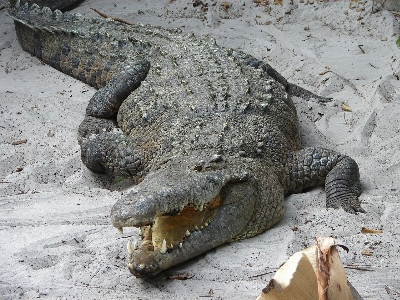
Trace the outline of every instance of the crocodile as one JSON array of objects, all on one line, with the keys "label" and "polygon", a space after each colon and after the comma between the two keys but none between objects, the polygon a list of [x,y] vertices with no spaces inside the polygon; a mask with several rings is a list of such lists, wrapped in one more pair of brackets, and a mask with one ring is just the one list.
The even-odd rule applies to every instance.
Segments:
[{"label": "crocodile", "polygon": [[241,51],[218,46],[213,38],[142,24],[128,25],[109,18],[87,18],[81,15],[31,4],[11,1],[8,14],[13,18],[19,42],[23,49],[49,65],[97,89],[87,106],[85,118],[79,126],[78,132],[82,162],[92,171],[131,178],[135,183],[130,191],[119,199],[111,209],[112,224],[121,231],[127,227],[138,227],[139,235],[136,242],[127,242],[127,267],[135,277],[153,276],[170,267],[181,263],[225,243],[255,236],[265,231],[280,220],[284,212],[284,196],[315,186],[325,185],[327,208],[342,208],[349,213],[365,212],[360,203],[359,197],[361,193],[359,170],[356,162],[348,156],[335,151],[319,147],[302,148],[300,136],[299,121],[293,99],[324,102],[323,98],[289,82],[267,63]]}]

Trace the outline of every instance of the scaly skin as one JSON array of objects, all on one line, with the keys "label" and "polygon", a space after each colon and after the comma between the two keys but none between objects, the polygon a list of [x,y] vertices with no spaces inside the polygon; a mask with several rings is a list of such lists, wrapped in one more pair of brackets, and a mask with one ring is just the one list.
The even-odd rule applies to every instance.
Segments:
[{"label": "scaly skin", "polygon": [[114,205],[111,212],[112,224],[118,228],[133,226],[141,228],[141,238],[133,245],[128,243],[128,268],[136,276],[150,276],[229,241],[251,237],[264,231],[280,220],[284,211],[284,195],[300,191],[308,187],[325,184],[328,207],[343,207],[348,213],[363,211],[358,200],[360,189],[358,166],[351,158],[326,149],[316,148],[301,149],[298,120],[292,98],[324,100],[317,96],[287,81],[266,63],[239,51],[218,47],[213,39],[199,37],[176,30],[143,25],[127,25],[105,19],[86,19],[81,16],[15,3],[8,10],[15,23],[18,38],[22,48],[57,69],[99,89],[89,102],[85,118],[78,129],[83,163],[94,172],[105,172],[134,178],[140,183]]}]

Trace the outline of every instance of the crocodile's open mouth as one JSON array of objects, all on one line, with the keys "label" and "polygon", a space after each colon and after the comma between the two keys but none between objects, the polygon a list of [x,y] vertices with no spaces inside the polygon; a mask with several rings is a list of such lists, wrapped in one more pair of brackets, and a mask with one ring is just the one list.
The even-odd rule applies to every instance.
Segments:
[{"label": "crocodile's open mouth", "polygon": [[177,247],[182,248],[184,241],[195,231],[201,230],[209,225],[216,214],[221,202],[220,195],[218,195],[205,205],[196,205],[190,204],[186,206],[179,212],[163,214],[156,217],[154,223],[150,225],[140,227],[139,234],[141,236],[140,247],[138,243],[132,246],[135,249],[139,248],[149,251],[158,251],[162,254],[172,250]]},{"label": "crocodile's open mouth", "polygon": [[120,230],[124,227],[134,227],[139,228],[139,237],[137,241],[128,244],[128,267],[131,273],[137,277],[145,277],[152,276],[168,268],[179,264],[231,240],[243,231],[251,216],[256,190],[253,184],[249,184],[247,172],[237,172],[233,175],[227,174],[233,170],[199,172],[179,166],[168,169],[161,169],[156,172],[148,174],[143,181],[115,203],[111,211],[111,218],[114,226]]}]

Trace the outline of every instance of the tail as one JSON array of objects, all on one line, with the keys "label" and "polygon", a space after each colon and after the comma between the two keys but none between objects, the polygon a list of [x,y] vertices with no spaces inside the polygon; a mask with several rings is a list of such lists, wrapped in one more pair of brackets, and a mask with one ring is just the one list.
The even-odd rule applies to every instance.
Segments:
[{"label": "tail", "polygon": [[[64,19],[64,15],[59,9],[53,10],[45,5],[42,9],[39,5],[35,4],[30,5],[28,1],[12,0],[8,9],[8,13],[14,21],[16,31],[18,40],[22,48],[27,52],[37,57],[46,63],[60,70],[60,67],[51,60],[50,58],[48,62],[42,52],[43,52],[46,36],[53,35],[57,31],[63,31],[64,29],[66,35],[74,34],[69,27],[66,31],[62,25]],[[61,1],[54,1],[51,6],[61,8],[66,6],[60,4]],[[70,15],[75,19],[80,16],[81,15]],[[40,1],[43,3],[51,2],[53,1]],[[60,26],[51,26],[58,24]]]},{"label": "tail", "polygon": [[[8,12],[14,22],[18,40],[23,50],[35,56],[47,64],[60,71],[96,88],[102,88],[106,83],[107,79],[112,77],[114,71],[118,66],[109,64],[106,58],[98,57],[96,49],[103,44],[104,40],[109,41],[110,38],[105,34],[99,33],[93,35],[89,32],[89,28],[95,23],[100,27],[103,20],[87,19],[80,14],[76,13],[62,13],[59,9],[53,10],[49,7],[45,6],[42,8],[36,4],[30,5],[27,1],[11,0]],[[80,1],[74,0],[63,1],[59,0],[54,1],[42,0],[41,3],[51,3],[51,8],[65,8],[69,5],[76,4]],[[88,54],[82,56],[82,52]]]}]

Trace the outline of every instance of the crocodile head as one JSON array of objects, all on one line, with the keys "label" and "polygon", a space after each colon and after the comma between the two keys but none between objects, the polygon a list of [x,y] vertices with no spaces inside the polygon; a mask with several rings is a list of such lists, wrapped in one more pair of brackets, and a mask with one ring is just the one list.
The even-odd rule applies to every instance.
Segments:
[{"label": "crocodile head", "polygon": [[244,232],[254,211],[254,207],[257,197],[257,187],[253,176],[238,166],[235,170],[231,168],[224,168],[216,170],[208,170],[200,167],[190,168],[185,163],[178,166],[162,169],[150,174],[128,194],[117,202],[112,209],[111,214],[113,225],[119,229],[126,227],[139,227],[139,240],[133,243],[128,242],[128,267],[131,273],[137,277],[153,276],[163,270],[180,263],[236,238]]}]

